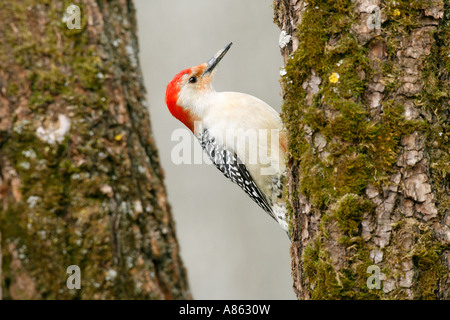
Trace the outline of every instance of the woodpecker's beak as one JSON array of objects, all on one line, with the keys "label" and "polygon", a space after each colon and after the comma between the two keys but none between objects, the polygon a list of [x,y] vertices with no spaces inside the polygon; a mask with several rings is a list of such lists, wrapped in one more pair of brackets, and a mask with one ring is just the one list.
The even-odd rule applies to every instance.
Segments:
[{"label": "woodpecker's beak", "polygon": [[232,44],[232,42],[231,42],[221,50],[214,55],[207,63],[208,65],[206,69],[203,74],[204,75],[211,73],[224,56],[230,48]]}]

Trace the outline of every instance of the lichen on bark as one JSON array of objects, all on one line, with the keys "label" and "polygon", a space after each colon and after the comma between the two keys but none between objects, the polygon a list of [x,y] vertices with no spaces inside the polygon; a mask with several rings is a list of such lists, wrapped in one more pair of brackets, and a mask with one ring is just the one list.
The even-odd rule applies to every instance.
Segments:
[{"label": "lichen on bark", "polygon": [[[1,284],[5,299],[115,299],[124,298],[147,299],[173,299],[190,298],[186,273],[180,257],[171,211],[166,199],[163,176],[151,131],[141,71],[139,65],[134,8],[131,1],[46,1],[24,0],[0,3],[0,227],[3,259]],[[69,29],[63,18],[65,10],[72,3],[81,8],[81,29]],[[78,265],[81,270],[81,290],[69,290],[66,286],[68,265]]]},{"label": "lichen on bark", "polygon": [[[289,203],[293,241],[291,251],[294,287],[299,298],[369,299],[390,298],[447,298],[449,290],[449,244],[448,167],[448,122],[448,81],[448,48],[445,43],[448,32],[448,6],[441,1],[364,1],[291,0],[287,1],[274,1],[275,21],[293,40],[282,49],[286,73],[282,79],[284,99],[282,117],[289,133]],[[383,287],[379,290],[367,289],[366,280],[370,275],[366,271],[369,265],[377,265],[384,274]],[[426,146],[434,143],[434,150]]]}]

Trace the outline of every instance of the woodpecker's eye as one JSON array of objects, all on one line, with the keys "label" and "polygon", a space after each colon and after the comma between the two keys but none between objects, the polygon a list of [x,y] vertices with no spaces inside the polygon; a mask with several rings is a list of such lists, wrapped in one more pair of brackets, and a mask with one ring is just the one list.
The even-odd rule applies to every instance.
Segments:
[{"label": "woodpecker's eye", "polygon": [[197,82],[197,78],[194,76],[189,78],[189,83],[196,83]]}]

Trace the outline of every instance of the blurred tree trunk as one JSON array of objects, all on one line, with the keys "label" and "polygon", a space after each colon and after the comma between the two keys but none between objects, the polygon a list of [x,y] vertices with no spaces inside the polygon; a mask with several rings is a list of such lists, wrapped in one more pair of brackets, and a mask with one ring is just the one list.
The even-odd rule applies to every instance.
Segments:
[{"label": "blurred tree trunk", "polygon": [[[174,225],[163,182],[163,175],[151,131],[142,76],[139,64],[134,6],[130,0],[97,1],[91,0],[69,1],[22,0],[0,2],[0,222],[2,265],[0,282],[4,299],[177,299],[190,298],[186,272],[180,258]],[[79,266],[81,273],[81,289],[68,289],[65,281],[73,274],[66,271],[70,265]],[[80,8],[80,29],[76,28],[76,11],[66,13],[66,8],[73,3]]]},{"label": "blurred tree trunk", "polygon": [[289,133],[289,197],[293,239],[291,250],[294,289],[299,299],[450,299],[450,198],[449,194],[450,162],[449,99],[450,77],[450,3],[439,0],[421,1],[340,0],[336,1],[310,0],[274,0],[274,20],[284,32],[280,37],[280,45],[286,66],[283,78],[284,102],[282,116]]}]

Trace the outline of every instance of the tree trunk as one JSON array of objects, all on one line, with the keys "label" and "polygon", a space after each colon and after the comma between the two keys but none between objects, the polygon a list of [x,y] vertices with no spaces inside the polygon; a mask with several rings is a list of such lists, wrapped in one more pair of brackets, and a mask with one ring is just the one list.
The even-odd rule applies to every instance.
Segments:
[{"label": "tree trunk", "polygon": [[450,13],[448,1],[434,0],[407,1],[351,0],[326,1],[320,0],[274,0],[275,21],[284,32],[280,37],[286,72],[282,79],[284,101],[282,116],[289,133],[289,200],[293,239],[291,249],[294,289],[299,299],[450,299],[450,210],[449,181],[450,175],[449,134]]},{"label": "tree trunk", "polygon": [[[92,0],[68,1],[21,0],[0,2],[0,224],[2,263],[0,285],[4,299],[179,299],[190,298],[186,274],[180,256],[174,225],[163,182],[163,175],[151,130],[139,60],[134,7],[131,0],[96,1]],[[72,265],[78,266],[82,289],[70,289],[71,277],[77,274],[67,269]],[[80,29],[76,25],[76,11],[65,11],[73,3],[80,8]]]}]

